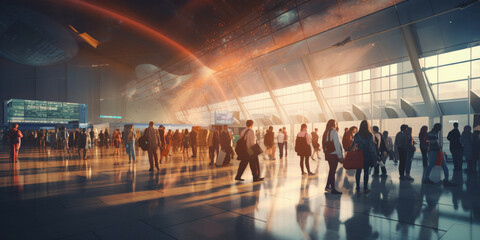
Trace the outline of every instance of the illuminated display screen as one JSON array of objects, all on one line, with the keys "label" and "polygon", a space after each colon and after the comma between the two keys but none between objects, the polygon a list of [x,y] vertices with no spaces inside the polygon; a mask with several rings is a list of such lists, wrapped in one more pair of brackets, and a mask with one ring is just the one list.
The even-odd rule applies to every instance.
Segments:
[{"label": "illuminated display screen", "polygon": [[232,125],[234,122],[234,117],[232,112],[226,112],[216,111],[215,114],[215,124],[218,125]]},{"label": "illuminated display screen", "polygon": [[10,99],[7,103],[8,122],[38,123],[67,123],[70,121],[75,121],[86,122],[86,118],[87,104],[70,103],[64,102],[40,101],[32,100]]}]

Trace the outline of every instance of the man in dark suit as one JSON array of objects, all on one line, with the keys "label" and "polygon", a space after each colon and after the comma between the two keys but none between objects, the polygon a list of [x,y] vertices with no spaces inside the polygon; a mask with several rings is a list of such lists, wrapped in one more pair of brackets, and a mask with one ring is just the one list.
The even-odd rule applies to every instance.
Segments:
[{"label": "man in dark suit", "polygon": [[192,158],[196,158],[197,156],[197,135],[196,131],[192,128],[192,130],[189,135],[190,139],[190,145],[192,149],[192,154],[193,152]]},{"label": "man in dark suit", "polygon": [[149,127],[145,129],[144,134],[144,135],[147,139],[148,145],[148,155],[150,166],[150,167],[149,171],[153,171],[154,161],[155,159],[155,166],[159,172],[159,169],[160,171],[158,164],[158,157],[157,150],[160,144],[160,139],[158,131],[154,129],[154,124],[152,120],[149,124]]},{"label": "man in dark suit", "polygon": [[231,159],[233,158],[233,149],[231,145],[232,137],[229,131],[228,130],[228,126],[226,125],[222,126],[224,127],[223,131],[221,133],[220,138],[220,142],[221,148],[225,153],[226,151],[226,156],[225,160],[223,164],[224,166],[229,164]]}]

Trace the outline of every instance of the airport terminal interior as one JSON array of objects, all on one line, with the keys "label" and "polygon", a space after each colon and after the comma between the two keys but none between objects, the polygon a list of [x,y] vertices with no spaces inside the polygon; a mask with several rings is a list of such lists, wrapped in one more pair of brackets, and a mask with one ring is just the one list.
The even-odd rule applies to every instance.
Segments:
[{"label": "airport terminal interior", "polygon": [[480,239],[480,0],[61,0],[1,0],[0,9],[0,239],[353,239]]}]

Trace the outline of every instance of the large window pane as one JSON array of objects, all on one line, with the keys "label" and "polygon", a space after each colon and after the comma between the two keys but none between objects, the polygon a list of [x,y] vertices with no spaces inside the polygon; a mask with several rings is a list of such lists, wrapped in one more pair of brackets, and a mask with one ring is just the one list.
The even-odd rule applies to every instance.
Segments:
[{"label": "large window pane", "polygon": [[384,78],[379,78],[371,80],[372,84],[372,89],[374,92],[379,91],[383,90],[382,89],[382,79]]},{"label": "large window pane", "polygon": [[476,59],[480,58],[480,45],[478,46],[472,47],[472,59]]},{"label": "large window pane", "polygon": [[432,56],[425,58],[424,63],[424,67],[426,68],[437,67],[438,65],[437,59],[438,59],[437,55],[433,55],[435,56]]},{"label": "large window pane", "polygon": [[454,51],[442,54],[439,55],[439,65],[443,65],[453,63],[469,60],[470,58],[470,49],[468,48],[460,50],[457,51]]},{"label": "large window pane", "polygon": [[480,78],[476,78],[478,79],[473,79],[471,83],[472,83],[471,88],[472,90],[478,94],[480,94]]},{"label": "large window pane", "polygon": [[412,73],[407,73],[400,76],[402,84],[402,87],[407,88],[405,87],[410,87],[417,86],[417,84],[415,76],[412,71]]},{"label": "large window pane", "polygon": [[438,77],[438,83],[454,80],[462,79],[466,79],[470,73],[470,63],[466,62],[465,63],[455,64],[447,66],[441,67],[439,68]]},{"label": "large window pane", "polygon": [[368,81],[363,81],[362,84],[362,93],[370,93],[370,81],[366,80]]},{"label": "large window pane", "polygon": [[468,92],[468,82],[466,81],[458,81],[460,82],[455,82],[440,84],[438,85],[439,89],[439,100],[457,99],[462,98],[467,98]]},{"label": "large window pane", "polygon": [[413,103],[414,102],[422,102],[423,100],[421,96],[421,94],[419,88],[408,88],[402,90],[402,97]]},{"label": "large window pane", "polygon": [[480,60],[476,60],[478,61],[473,61],[472,64],[472,78],[480,77]]},{"label": "large window pane", "polygon": [[437,83],[438,79],[437,78],[437,70],[438,72],[437,68],[432,68],[434,69],[430,69],[426,71],[425,70],[426,77],[427,75],[428,81],[432,84],[433,84]]}]

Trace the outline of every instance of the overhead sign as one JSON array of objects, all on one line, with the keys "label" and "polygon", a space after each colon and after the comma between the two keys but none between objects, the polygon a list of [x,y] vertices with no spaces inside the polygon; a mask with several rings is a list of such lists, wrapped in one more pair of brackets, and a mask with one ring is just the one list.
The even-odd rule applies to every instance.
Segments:
[{"label": "overhead sign", "polygon": [[215,111],[215,124],[218,125],[232,125],[234,122],[233,112]]},{"label": "overhead sign", "polygon": [[67,123],[71,121],[87,122],[82,118],[85,118],[87,111],[87,105],[83,104],[63,102],[44,101],[16,99],[7,100],[7,122],[32,123]]},{"label": "overhead sign", "polygon": [[104,115],[100,115],[100,118],[111,119],[122,119],[122,116],[114,116]]}]

